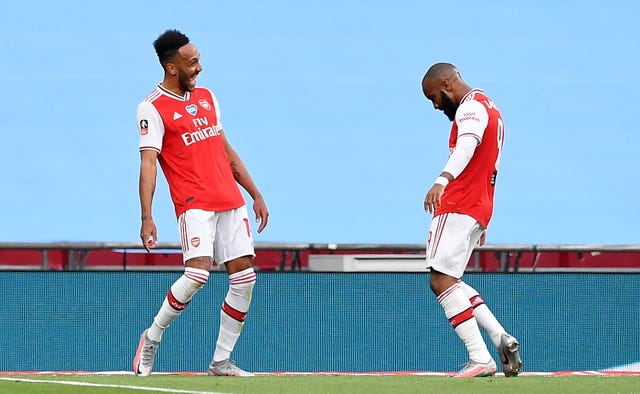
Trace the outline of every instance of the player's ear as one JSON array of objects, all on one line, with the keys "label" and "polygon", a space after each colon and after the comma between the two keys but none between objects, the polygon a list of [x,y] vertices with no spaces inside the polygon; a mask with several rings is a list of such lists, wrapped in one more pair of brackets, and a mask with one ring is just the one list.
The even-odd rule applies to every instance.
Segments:
[{"label": "player's ear", "polygon": [[441,84],[442,89],[448,92],[449,92],[452,90],[452,86],[453,86],[450,80],[448,79],[444,79]]},{"label": "player's ear", "polygon": [[171,75],[175,76],[177,73],[177,68],[175,64],[171,62],[167,62],[165,66],[165,69],[168,74]]}]

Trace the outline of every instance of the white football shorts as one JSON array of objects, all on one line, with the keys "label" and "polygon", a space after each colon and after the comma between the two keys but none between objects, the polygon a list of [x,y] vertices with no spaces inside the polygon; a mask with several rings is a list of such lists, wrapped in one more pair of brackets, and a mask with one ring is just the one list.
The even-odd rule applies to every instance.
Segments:
[{"label": "white football shorts", "polygon": [[238,208],[226,211],[217,212],[194,209],[187,210],[178,217],[178,223],[183,254],[183,262],[193,258],[207,256],[211,258],[220,266],[231,260],[244,256],[255,256],[252,235],[246,205]]},{"label": "white football shorts", "polygon": [[479,222],[471,216],[455,213],[444,213],[433,218],[428,235],[426,253],[427,267],[456,278],[461,278],[467,266],[473,250],[478,243],[484,230]]}]

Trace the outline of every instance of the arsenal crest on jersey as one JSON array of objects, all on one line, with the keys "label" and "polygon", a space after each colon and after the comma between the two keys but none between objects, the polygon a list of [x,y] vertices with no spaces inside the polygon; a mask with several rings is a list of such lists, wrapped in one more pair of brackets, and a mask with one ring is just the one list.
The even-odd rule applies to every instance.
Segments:
[{"label": "arsenal crest on jersey", "polygon": [[203,99],[201,99],[200,101],[199,99],[199,104],[206,110],[211,110],[211,107],[207,100]]}]

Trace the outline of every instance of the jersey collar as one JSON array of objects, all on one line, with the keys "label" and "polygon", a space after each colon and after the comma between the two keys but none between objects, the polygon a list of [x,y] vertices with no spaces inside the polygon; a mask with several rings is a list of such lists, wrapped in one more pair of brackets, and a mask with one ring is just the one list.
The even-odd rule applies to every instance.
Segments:
[{"label": "jersey collar", "polygon": [[463,96],[460,102],[465,102],[466,100],[473,99],[473,95],[478,92],[480,93],[484,92],[482,90],[477,88],[473,88]]},{"label": "jersey collar", "polygon": [[176,94],[165,88],[159,83],[157,87],[162,93],[174,99],[182,101],[188,101],[190,96],[190,92],[185,92],[184,96],[181,96]]}]

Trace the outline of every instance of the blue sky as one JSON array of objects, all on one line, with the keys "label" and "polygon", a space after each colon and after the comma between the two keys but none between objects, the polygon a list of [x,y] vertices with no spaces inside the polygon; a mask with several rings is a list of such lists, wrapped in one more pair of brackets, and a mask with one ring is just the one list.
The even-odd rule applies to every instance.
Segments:
[{"label": "blue sky", "polygon": [[[467,84],[484,89],[499,106],[505,119],[506,135],[496,195],[496,206],[486,242],[493,244],[636,244],[640,239],[637,100],[640,83],[640,39],[635,18],[640,10],[636,2],[539,2],[461,1],[447,5],[428,1],[219,2],[199,1],[115,1],[99,3],[79,1],[43,2],[28,0],[7,5],[0,17],[0,81],[6,90],[0,99],[0,127],[3,137],[0,241],[138,241],[140,215],[137,188],[139,161],[135,111],[138,103],[163,77],[150,43],[166,28],[178,28],[189,35],[200,51],[204,69],[197,83],[213,89],[220,103],[225,131],[259,186],[272,213],[268,228],[255,238],[257,242],[424,243],[431,217],[422,211],[423,197],[446,162],[449,121],[423,98],[419,81],[432,63],[445,61],[457,64]],[[179,240],[166,184],[160,180],[153,208],[161,242]]]}]

